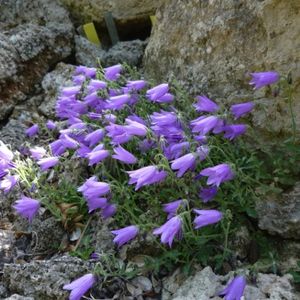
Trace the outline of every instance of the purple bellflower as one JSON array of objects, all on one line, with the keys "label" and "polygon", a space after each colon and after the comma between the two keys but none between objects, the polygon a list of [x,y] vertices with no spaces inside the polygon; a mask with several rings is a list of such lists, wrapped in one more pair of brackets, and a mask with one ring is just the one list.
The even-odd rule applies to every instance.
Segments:
[{"label": "purple bellflower", "polygon": [[108,204],[107,206],[103,207],[101,211],[101,215],[103,219],[107,219],[111,217],[116,213],[117,209],[116,205],[114,204]]},{"label": "purple bellflower", "polygon": [[37,213],[40,207],[40,203],[39,201],[28,197],[22,196],[21,199],[17,200],[15,203],[14,208],[17,212],[17,213],[23,217],[28,219],[31,223],[34,217]]},{"label": "purple bellflower", "polygon": [[220,296],[224,296],[225,298],[225,300],[241,300],[243,295],[246,284],[246,280],[245,277],[240,275],[240,276],[235,277],[228,285],[225,289],[218,294]]},{"label": "purple bellflower", "polygon": [[146,96],[149,100],[154,101],[158,100],[160,98],[165,95],[169,91],[169,87],[168,84],[161,84],[152,88],[146,92]]},{"label": "purple bellflower", "polygon": [[91,78],[95,78],[97,69],[95,68],[91,68],[84,66],[77,66],[75,72],[75,74],[84,74],[86,77]]},{"label": "purple bellflower", "polygon": [[178,200],[164,204],[163,207],[163,211],[167,213],[168,213],[167,219],[169,220],[171,218],[175,216],[178,209],[183,203],[184,202],[180,199]]},{"label": "purple bellflower", "polygon": [[212,113],[217,111],[218,109],[219,111],[219,106],[214,102],[205,96],[198,96],[195,98],[199,101],[193,105],[195,107],[196,111],[201,112],[208,112]]},{"label": "purple bellflower", "polygon": [[206,203],[212,200],[216,195],[218,190],[216,186],[211,186],[213,187],[202,188],[200,191],[199,195],[203,202]]},{"label": "purple bellflower", "polygon": [[114,96],[109,98],[106,102],[105,108],[107,109],[116,110],[120,110],[128,103],[131,98],[129,94],[124,94],[122,95]]},{"label": "purple bellflower", "polygon": [[96,276],[92,274],[87,274],[77,279],[70,283],[63,286],[63,289],[71,291],[69,298],[69,300],[80,300],[85,293],[95,284],[96,280]]},{"label": "purple bellflower", "polygon": [[194,219],[194,223],[195,229],[198,229],[205,226],[219,222],[222,218],[223,217],[222,213],[217,210],[201,210],[195,209],[193,210],[198,216]]},{"label": "purple bellflower", "polygon": [[201,171],[200,174],[202,176],[208,176],[207,183],[209,185],[220,186],[221,183],[233,179],[234,175],[229,165],[224,163],[223,164],[215,165],[217,166],[207,168]]},{"label": "purple bellflower", "polygon": [[147,166],[134,171],[127,171],[130,177],[129,184],[136,184],[135,190],[137,190],[143,186],[163,181],[166,177],[168,172],[164,171],[158,171],[157,167],[155,166]]},{"label": "purple bellflower", "polygon": [[125,125],[124,128],[127,134],[131,135],[140,136],[145,136],[147,133],[147,127],[143,124],[139,122],[134,121],[128,118],[125,119],[125,120],[128,125]]},{"label": "purple bellflower", "polygon": [[245,103],[235,104],[231,106],[230,110],[233,115],[234,115],[235,119],[237,119],[251,112],[254,107],[254,103],[252,102],[247,102]]},{"label": "purple bellflower", "polygon": [[99,89],[103,89],[107,87],[107,83],[103,81],[97,80],[92,80],[88,83],[90,84],[87,86],[88,93],[90,94],[99,90]]},{"label": "purple bellflower", "polygon": [[98,163],[102,161],[110,155],[110,152],[108,150],[102,149],[101,150],[91,151],[90,153],[86,154],[86,158],[88,158],[89,162],[89,166],[91,166]]},{"label": "purple bellflower", "polygon": [[13,152],[10,150],[9,149],[1,140],[0,143],[0,163],[2,159],[5,162],[11,162],[14,156]]},{"label": "purple bellflower", "polygon": [[118,147],[114,148],[114,151],[115,153],[112,157],[124,163],[129,164],[133,164],[137,162],[137,158],[132,154],[126,150],[121,146],[119,145]]},{"label": "purple bellflower", "polygon": [[99,142],[102,141],[105,135],[105,133],[104,129],[98,129],[86,135],[84,141],[87,142],[89,147],[93,147],[95,145]]},{"label": "purple bellflower", "polygon": [[276,83],[279,79],[279,74],[275,71],[268,71],[266,72],[259,72],[251,73],[252,79],[249,84],[252,85],[254,85],[254,89],[259,89],[265,86],[270,85]]},{"label": "purple bellflower", "polygon": [[54,130],[56,127],[55,121],[54,123],[52,120],[48,120],[46,124],[46,127],[50,130]]},{"label": "purple bellflower", "polygon": [[32,125],[30,128],[29,128],[25,131],[27,132],[25,132],[28,137],[32,137],[36,135],[37,133],[38,135],[39,129],[39,128],[37,124]]},{"label": "purple bellflower", "polygon": [[102,182],[98,182],[96,177],[94,176],[85,181],[85,183],[77,189],[80,192],[82,192],[85,198],[90,199],[100,197],[110,192],[110,188],[109,184]]},{"label": "purple bellflower", "polygon": [[90,213],[95,210],[99,208],[103,208],[107,206],[107,200],[106,198],[102,198],[94,197],[92,198],[87,198],[87,204],[89,209],[89,213]]},{"label": "purple bellflower", "polygon": [[42,147],[37,146],[33,148],[30,148],[29,150],[30,152],[32,157],[36,160],[38,160],[42,158],[42,157],[46,155],[46,149]]},{"label": "purple bellflower", "polygon": [[104,74],[106,79],[112,81],[114,81],[118,79],[122,70],[122,66],[119,64],[115,65],[110,67],[104,68]]},{"label": "purple bellflower", "polygon": [[7,175],[7,176],[3,178],[0,182],[0,190],[3,190],[5,194],[10,192],[17,183],[19,179],[19,176],[17,175]]},{"label": "purple bellflower", "polygon": [[113,241],[115,243],[120,247],[129,241],[135,238],[139,231],[139,230],[137,226],[132,225],[118,230],[110,231],[116,236]]},{"label": "purple bellflower", "polygon": [[224,138],[226,138],[232,140],[241,135],[245,133],[247,128],[247,126],[243,124],[236,124],[232,125],[227,125],[223,127],[224,132]]},{"label": "purple bellflower", "polygon": [[177,175],[177,177],[182,177],[188,170],[192,170],[195,168],[196,162],[196,155],[193,153],[189,153],[172,161],[172,162],[171,166],[172,170],[178,170]]},{"label": "purple bellflower", "polygon": [[219,125],[220,120],[215,116],[209,116],[207,117],[201,117],[195,120],[191,121],[192,128],[192,132],[202,134],[200,135],[204,135],[206,134],[212,130],[218,125]]},{"label": "purple bellflower", "polygon": [[170,219],[164,224],[160,227],[154,230],[153,233],[155,235],[160,235],[161,233],[161,242],[164,244],[168,244],[170,248],[171,247],[174,239],[176,237],[179,239],[183,238],[182,237],[182,222],[180,217],[179,216],[175,216]]},{"label": "purple bellflower", "polygon": [[146,87],[147,83],[146,81],[142,80],[138,80],[134,81],[128,81],[126,87],[131,91],[137,91],[142,89]]},{"label": "purple bellflower", "polygon": [[59,158],[57,157],[46,157],[48,158],[43,158],[39,160],[38,161],[37,163],[39,164],[42,171],[48,170],[48,169],[53,167],[57,165],[59,162]]},{"label": "purple bellflower", "polygon": [[61,96],[70,97],[70,96],[74,96],[80,92],[81,86],[71,86],[69,87],[64,87],[61,92]]}]

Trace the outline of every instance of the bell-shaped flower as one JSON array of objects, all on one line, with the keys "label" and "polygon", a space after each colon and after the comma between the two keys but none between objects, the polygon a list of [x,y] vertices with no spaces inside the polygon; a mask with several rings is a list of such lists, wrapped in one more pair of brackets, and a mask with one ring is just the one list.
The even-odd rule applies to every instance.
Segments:
[{"label": "bell-shaped flower", "polygon": [[22,196],[21,199],[17,200],[13,206],[17,213],[23,217],[28,219],[30,223],[32,221],[34,217],[37,213],[40,207],[40,202],[37,200],[24,196]]},{"label": "bell-shaped flower", "polygon": [[251,73],[252,79],[249,84],[252,85],[254,85],[254,89],[259,89],[265,86],[270,85],[276,83],[279,79],[279,74],[275,71],[268,71],[266,72],[259,72]]},{"label": "bell-shaped flower", "polygon": [[71,291],[69,298],[69,300],[80,300],[88,290],[92,288],[92,287],[96,282],[96,276],[92,274],[87,274],[77,279],[70,283],[63,286],[63,289]]},{"label": "bell-shaped flower", "polygon": [[139,231],[138,227],[136,226],[132,225],[118,230],[110,231],[116,236],[113,241],[115,243],[120,247],[129,241],[135,238],[137,235]]},{"label": "bell-shaped flower", "polygon": [[171,247],[174,239],[176,237],[179,239],[183,238],[182,237],[182,222],[180,217],[179,216],[175,216],[170,219],[164,224],[160,227],[154,230],[153,233],[155,235],[161,235],[161,242],[164,244],[168,244],[170,248]]},{"label": "bell-shaped flower", "polygon": [[208,225],[217,223],[218,222],[222,219],[223,215],[222,213],[217,210],[201,210],[196,209],[192,210],[198,215],[194,220],[194,223],[195,229],[198,229]]}]

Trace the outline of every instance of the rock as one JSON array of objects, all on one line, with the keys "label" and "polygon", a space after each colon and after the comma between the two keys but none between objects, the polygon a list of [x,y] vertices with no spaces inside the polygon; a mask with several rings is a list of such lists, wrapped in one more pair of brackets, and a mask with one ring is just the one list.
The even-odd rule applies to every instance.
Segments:
[{"label": "rock", "polygon": [[92,67],[97,67],[98,65],[98,60],[100,60],[102,65],[103,58],[105,55],[105,51],[101,49],[101,47],[96,45],[92,43],[84,37],[82,36],[77,35],[76,37],[75,35],[75,50],[76,62],[78,65],[82,65]]},{"label": "rock", "polygon": [[4,297],[5,297],[9,294],[6,292],[8,292],[6,287],[5,287],[3,283],[1,283],[1,278],[0,281],[0,299],[4,299]]},{"label": "rock", "polygon": [[300,233],[299,229],[300,225],[300,181],[294,187],[292,191],[281,195],[281,198],[274,196],[274,198],[264,199],[258,202],[256,209],[258,213],[258,224],[261,229],[266,230],[273,235],[278,235],[284,238],[300,239]]},{"label": "rock", "polygon": [[119,42],[107,51],[104,60],[104,65],[107,66],[113,65],[119,63],[126,63],[130,65],[131,66],[138,66],[141,64],[144,53],[147,43],[146,41],[136,40],[131,41]]},{"label": "rock", "polygon": [[49,260],[33,261],[22,264],[6,264],[4,267],[3,279],[8,288],[11,292],[16,293],[36,299],[50,300],[51,299],[62,300],[67,298],[68,293],[62,289],[63,285],[68,283],[72,280],[92,271],[94,266],[92,262],[87,262],[75,257],[65,256],[56,256]]},{"label": "rock", "polygon": [[40,106],[38,107],[38,111],[46,117],[52,119],[50,118],[55,118],[55,108],[56,102],[60,92],[61,88],[65,86],[72,86],[72,76],[75,70],[75,66],[67,64],[61,62],[57,64],[56,68],[53,71],[46,74],[42,81],[42,87],[44,94],[44,100]]},{"label": "rock", "polygon": [[285,96],[280,96],[275,99],[267,93],[267,89],[254,92],[248,85],[250,72],[276,70],[283,76],[291,72],[293,80],[293,105],[298,131],[300,127],[300,102],[294,101],[300,97],[300,54],[297,50],[300,46],[300,2],[296,0],[287,1],[281,0],[249,1],[236,1],[232,0],[218,1],[214,0],[202,1],[167,0],[157,11],[157,21],[146,49],[144,61],[146,73],[158,80],[162,80],[175,78],[188,89],[191,94],[206,94],[218,102],[229,103],[256,99],[260,105],[253,114],[253,123],[265,136],[291,132],[291,119]]},{"label": "rock", "polygon": [[35,299],[31,297],[27,297],[21,296],[17,294],[13,294],[13,295],[9,297],[4,299],[5,300],[33,300]]},{"label": "rock", "polygon": [[4,263],[8,263],[12,261],[13,259],[13,253],[15,241],[15,237],[13,231],[9,230],[10,229],[6,230],[0,229],[0,241],[1,239],[0,248],[0,270],[2,270]]},{"label": "rock", "polygon": [[70,56],[73,48],[73,26],[65,9],[55,1],[37,0],[26,0],[24,1],[4,1],[1,5],[0,28],[0,101],[1,108],[0,115],[0,121],[4,120],[11,114],[16,103],[26,100],[28,94],[32,92],[36,83],[38,83],[48,70],[58,62]]},{"label": "rock", "polygon": [[85,38],[81,36],[76,36],[75,40],[76,58],[77,64],[84,65],[92,67],[98,67],[98,59],[103,67],[109,66],[120,63],[126,63],[132,66],[137,66],[141,64],[147,42],[139,40],[128,41],[124,42],[119,42],[107,51],[103,50],[98,46],[90,42]]},{"label": "rock", "polygon": [[[183,300],[187,299],[191,300],[195,299],[199,300],[222,299],[216,295],[223,290],[229,281],[231,281],[234,275],[232,272],[225,276],[216,275],[209,266],[202,270],[198,272],[193,276],[188,278],[182,283],[174,281],[174,277],[172,276],[164,280],[163,285],[164,285],[162,297],[163,300]],[[257,276],[255,285],[251,284],[248,282],[244,292],[245,299],[266,300],[266,299],[279,300],[298,300],[300,295],[295,292],[291,284],[292,279],[291,275],[286,275],[281,277],[273,274],[266,274],[258,273]],[[244,272],[249,273],[246,269]]]},{"label": "rock", "polygon": [[99,22],[100,23],[104,21],[104,14],[107,12],[112,12],[113,16],[118,20],[131,19],[143,16],[148,16],[154,14],[156,9],[160,4],[160,0],[156,1],[148,0],[105,0],[79,0],[75,1],[71,0],[60,0],[61,3],[69,10],[72,17],[78,24],[84,24],[91,21]]}]

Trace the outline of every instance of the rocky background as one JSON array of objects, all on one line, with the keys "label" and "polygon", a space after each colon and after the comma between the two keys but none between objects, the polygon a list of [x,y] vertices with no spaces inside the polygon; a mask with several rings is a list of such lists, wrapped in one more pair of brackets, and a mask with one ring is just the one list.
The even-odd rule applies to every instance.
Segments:
[{"label": "rocky background", "polygon": [[[258,1],[214,0],[125,0],[0,0],[0,139],[17,149],[25,139],[24,130],[31,122],[53,117],[55,101],[60,87],[68,82],[76,64],[95,66],[99,58],[103,66],[124,62],[142,68],[144,73],[158,81],[176,79],[194,94],[203,93],[220,103],[225,103],[252,100],[253,92],[249,93],[248,76],[251,71],[277,70],[280,74],[290,74],[293,81],[293,104],[298,130],[300,125],[300,2],[296,0],[262,0]],[[61,288],[63,284],[90,269],[93,264],[67,255],[48,252],[50,244],[63,243],[64,232],[60,224],[47,216],[34,222],[32,230],[36,236],[26,235],[27,225],[16,221],[11,211],[9,200],[0,195],[0,299],[67,299],[67,294]],[[294,187],[280,196],[265,199],[257,204],[259,215],[258,226],[278,240],[281,257],[278,274],[284,274],[300,260],[300,180]],[[140,295],[150,291],[162,294],[162,299],[220,299],[214,296],[230,276],[218,276],[208,267],[185,280],[179,272],[159,283],[141,276],[128,285],[115,283],[107,293],[117,295],[115,299],[158,299]],[[285,99],[281,97],[272,98],[264,91],[257,91],[254,98],[261,104],[252,115],[251,120],[261,144],[269,144],[291,134],[290,117]],[[290,275],[279,276],[259,273],[253,286],[247,287],[245,299],[300,299],[292,283]],[[122,40],[112,47],[107,40],[107,33],[104,28],[104,16],[109,11],[113,13]],[[79,34],[81,25],[93,21],[103,40],[103,47],[98,47]],[[95,222],[95,240],[110,240],[109,232],[104,225]],[[247,228],[241,228],[237,252],[245,252],[249,246]],[[120,287],[131,291],[131,297],[123,298],[117,293]],[[155,15],[157,20],[152,30],[149,15]],[[31,255],[36,257],[37,253],[43,253],[42,259],[29,260]],[[106,244],[107,250],[112,245]]]}]

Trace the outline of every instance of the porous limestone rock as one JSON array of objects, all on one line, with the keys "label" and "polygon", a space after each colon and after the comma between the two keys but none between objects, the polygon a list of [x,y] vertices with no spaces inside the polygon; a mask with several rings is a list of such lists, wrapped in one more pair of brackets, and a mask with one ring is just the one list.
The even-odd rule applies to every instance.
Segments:
[{"label": "porous limestone rock", "polygon": [[300,239],[300,183],[298,182],[294,187],[292,191],[288,192],[279,196],[274,196],[274,199],[264,199],[258,202],[256,209],[258,213],[258,218],[259,222],[258,224],[261,229],[266,230],[273,235],[278,235],[284,238]]},{"label": "porous limestone rock", "polygon": [[38,111],[43,115],[48,118],[55,118],[55,105],[60,92],[61,88],[65,86],[69,86],[73,85],[72,80],[72,76],[75,70],[75,66],[61,62],[62,63],[58,63],[55,69],[45,75],[42,81],[42,87],[44,96],[44,100],[40,106],[39,105]]},{"label": "porous limestone rock", "polygon": [[157,80],[176,78],[193,94],[206,94],[219,103],[235,103],[253,100],[260,104],[256,109],[252,117],[253,125],[267,136],[291,132],[291,118],[285,97],[280,96],[274,99],[266,89],[254,92],[249,86],[250,72],[277,70],[281,75],[285,76],[290,72],[292,76],[294,89],[292,94],[294,99],[293,106],[296,116],[297,128],[300,129],[300,102],[296,101],[300,95],[300,2],[296,0],[267,0],[263,1],[209,0],[202,1],[166,0],[156,13],[157,21],[153,29],[146,51],[144,60],[146,72]]},{"label": "porous limestone rock", "polygon": [[16,103],[26,100],[27,96],[34,88],[35,84],[41,80],[48,70],[58,62],[70,56],[73,48],[73,26],[65,9],[55,1],[37,0],[19,0],[15,1],[1,1],[0,30],[0,121],[5,120],[11,113]]},{"label": "porous limestone rock", "polygon": [[113,16],[117,19],[122,20],[131,19],[143,16],[146,16],[154,14],[156,9],[160,4],[161,0],[155,0],[157,1],[149,0],[87,0],[60,0],[61,3],[69,10],[72,17],[78,24],[84,24],[88,22],[94,21],[102,23],[104,19],[104,14],[107,12],[112,12]]},{"label": "porous limestone rock", "polygon": [[137,66],[141,64],[144,53],[147,43],[146,41],[137,40],[129,41],[119,42],[108,50],[107,51],[103,50],[98,46],[92,43],[85,38],[81,36],[76,36],[75,39],[76,61],[77,64],[92,67],[98,67],[98,60],[104,68],[105,67],[120,63],[126,63],[131,66]]},{"label": "porous limestone rock", "polygon": [[92,271],[94,266],[93,262],[84,261],[76,257],[64,256],[57,256],[49,260],[33,261],[21,264],[4,264],[3,277],[4,282],[12,293],[17,293],[24,296],[31,297],[35,299],[54,300],[62,300],[67,298],[68,293],[62,289],[63,285],[68,283],[72,280]]},{"label": "porous limestone rock", "polygon": [[[193,276],[186,279],[184,282],[178,281],[173,277],[167,278],[163,283],[163,289],[162,300],[185,300],[187,299],[192,300],[218,300],[223,298],[217,297],[218,293],[224,289],[227,284],[234,276],[233,272],[231,272],[225,276],[216,275],[209,266],[198,272]],[[292,280],[292,275],[286,275],[281,277],[273,274],[266,274],[258,273],[255,284],[248,282],[247,283],[244,294],[245,299],[266,300],[266,299],[279,300],[295,300],[299,299],[299,294],[295,292],[291,284]]]}]

